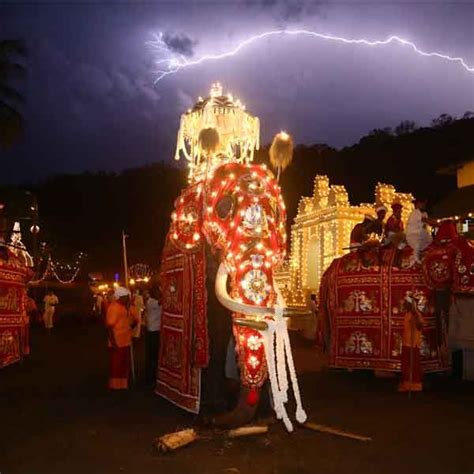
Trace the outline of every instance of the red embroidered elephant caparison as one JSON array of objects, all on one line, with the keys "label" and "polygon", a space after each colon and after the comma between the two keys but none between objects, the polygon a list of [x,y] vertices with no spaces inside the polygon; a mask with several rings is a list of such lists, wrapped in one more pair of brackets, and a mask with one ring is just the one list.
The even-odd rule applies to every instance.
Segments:
[{"label": "red embroidered elephant caparison", "polygon": [[323,319],[330,334],[330,366],[343,368],[400,371],[403,324],[403,302],[406,295],[411,292],[417,297],[419,308],[423,313],[425,324],[420,350],[422,359],[422,365],[425,372],[445,370],[449,365],[446,346],[446,326],[435,321],[434,291],[427,286],[420,266],[414,263],[412,249],[407,247],[398,256],[396,248],[388,248],[368,250],[362,258],[360,252],[353,252],[333,261],[323,276],[320,298]]}]

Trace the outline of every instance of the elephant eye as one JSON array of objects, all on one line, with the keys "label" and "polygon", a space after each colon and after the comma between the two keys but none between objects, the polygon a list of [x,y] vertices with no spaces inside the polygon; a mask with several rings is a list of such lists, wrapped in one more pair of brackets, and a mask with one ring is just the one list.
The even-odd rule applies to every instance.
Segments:
[{"label": "elephant eye", "polygon": [[232,215],[231,217],[233,216],[234,210],[234,200],[232,196],[230,195],[225,195],[217,202],[216,209],[217,214],[220,219],[224,219]]}]

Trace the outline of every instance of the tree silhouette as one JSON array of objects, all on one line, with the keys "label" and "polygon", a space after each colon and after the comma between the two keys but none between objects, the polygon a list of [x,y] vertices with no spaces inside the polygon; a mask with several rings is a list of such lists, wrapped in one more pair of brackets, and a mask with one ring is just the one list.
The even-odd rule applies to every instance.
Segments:
[{"label": "tree silhouette", "polygon": [[11,85],[11,81],[17,78],[24,76],[26,71],[23,65],[17,62],[16,58],[25,57],[26,52],[23,43],[18,40],[0,40],[0,146],[8,147],[19,141],[23,134],[24,122],[22,115],[18,108],[23,102],[23,96]]},{"label": "tree silhouette", "polygon": [[411,133],[417,129],[418,128],[417,124],[413,121],[409,120],[403,120],[405,121],[401,121],[399,125],[395,127],[395,133],[397,136],[406,134]]},{"label": "tree silhouette", "polygon": [[438,117],[432,120],[431,126],[437,128],[442,127],[447,125],[451,123],[455,120],[451,115],[444,113]]}]

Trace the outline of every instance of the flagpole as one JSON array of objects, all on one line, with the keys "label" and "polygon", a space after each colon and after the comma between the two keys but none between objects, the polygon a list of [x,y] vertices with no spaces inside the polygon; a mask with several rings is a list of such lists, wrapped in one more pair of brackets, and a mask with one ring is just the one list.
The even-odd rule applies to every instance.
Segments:
[{"label": "flagpole", "polygon": [[128,267],[127,254],[126,239],[128,235],[127,236],[123,230],[122,232],[122,245],[123,257],[124,275],[124,279],[125,287],[129,289],[129,282]]},{"label": "flagpole", "polygon": [[[126,238],[129,236],[125,234],[125,231],[122,231],[122,247],[123,255],[124,277],[125,287],[129,289],[128,261],[127,256]],[[135,380],[135,363],[134,358],[133,341],[133,337],[130,346],[131,371],[132,379],[133,383]]]}]

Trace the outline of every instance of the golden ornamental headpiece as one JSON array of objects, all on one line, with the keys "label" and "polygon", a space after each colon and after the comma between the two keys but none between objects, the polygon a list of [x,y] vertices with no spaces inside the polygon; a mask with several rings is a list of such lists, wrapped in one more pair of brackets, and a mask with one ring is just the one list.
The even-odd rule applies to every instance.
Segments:
[{"label": "golden ornamental headpiece", "polygon": [[[228,162],[249,163],[253,161],[254,153],[260,146],[260,120],[247,112],[244,105],[230,94],[224,94],[220,82],[212,85],[209,97],[204,99],[200,97],[194,106],[181,116],[175,159],[179,160],[182,154],[188,162],[190,182],[194,182],[204,177],[209,170],[220,164]],[[210,132],[213,128],[217,133]]]}]

